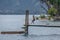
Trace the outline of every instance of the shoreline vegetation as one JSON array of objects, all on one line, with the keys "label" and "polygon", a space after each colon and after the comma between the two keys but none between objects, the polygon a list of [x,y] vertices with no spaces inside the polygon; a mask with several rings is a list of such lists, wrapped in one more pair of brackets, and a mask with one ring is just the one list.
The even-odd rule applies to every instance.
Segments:
[{"label": "shoreline vegetation", "polygon": [[54,21],[54,18],[50,17],[49,15],[45,16],[46,15],[39,15],[41,16],[35,17],[37,21],[37,19],[38,17],[38,20],[50,20]]}]

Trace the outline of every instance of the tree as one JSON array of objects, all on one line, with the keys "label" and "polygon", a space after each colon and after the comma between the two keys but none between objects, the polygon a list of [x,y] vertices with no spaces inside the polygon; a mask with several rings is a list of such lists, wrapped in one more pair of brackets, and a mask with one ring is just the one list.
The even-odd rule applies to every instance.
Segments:
[{"label": "tree", "polygon": [[48,10],[48,14],[52,17],[56,15],[57,13],[57,9],[53,7],[52,7]]},{"label": "tree", "polygon": [[51,7],[51,5],[54,5],[52,6],[58,10],[58,14],[56,14],[60,16],[60,0],[41,0],[41,1],[46,3],[48,7],[48,11]]}]

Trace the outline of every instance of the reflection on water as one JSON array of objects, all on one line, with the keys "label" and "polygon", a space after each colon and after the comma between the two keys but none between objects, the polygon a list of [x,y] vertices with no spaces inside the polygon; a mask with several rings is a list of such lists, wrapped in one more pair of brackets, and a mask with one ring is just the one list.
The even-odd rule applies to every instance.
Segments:
[{"label": "reflection on water", "polygon": [[[29,27],[29,33],[28,37],[18,34],[8,34],[10,35],[6,34],[4,35],[0,34],[0,40],[38,40],[36,39],[41,40],[60,40],[60,34],[59,36],[60,32],[60,28],[53,28],[55,27],[50,28],[46,27],[47,28],[43,27]],[[25,15],[0,15],[0,31],[18,31],[25,30],[20,27],[23,27],[25,18]],[[56,25],[56,24],[60,25],[60,22],[56,22],[52,23],[52,24]],[[32,16],[33,15],[30,15],[29,23],[30,22],[31,24]],[[51,24],[51,22],[49,22],[45,21],[44,24],[46,23],[50,23]],[[38,24],[41,24],[41,22],[40,20]],[[35,23],[36,23],[36,22],[35,21]],[[42,24],[43,24],[43,23],[42,22]],[[51,34],[52,34],[52,35],[51,36]]]}]

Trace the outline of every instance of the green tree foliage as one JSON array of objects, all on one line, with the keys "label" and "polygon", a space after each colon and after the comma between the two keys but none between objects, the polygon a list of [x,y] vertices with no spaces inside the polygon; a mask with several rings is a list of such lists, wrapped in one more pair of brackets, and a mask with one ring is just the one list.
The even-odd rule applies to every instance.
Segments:
[{"label": "green tree foliage", "polygon": [[48,14],[51,16],[53,16],[57,13],[57,9],[56,9],[53,7],[48,10]]},{"label": "green tree foliage", "polygon": [[60,3],[60,0],[49,0],[51,4],[55,4],[53,3],[58,4]]},{"label": "green tree foliage", "polygon": [[57,4],[58,2],[58,0],[49,0],[51,4]]},{"label": "green tree foliage", "polygon": [[[49,5],[47,5],[48,7],[48,13],[51,15],[55,14],[57,10],[59,12],[57,12],[59,16],[60,14],[60,0],[41,0],[44,2]],[[52,9],[51,7],[50,9],[50,5],[53,5]],[[53,9],[53,7],[54,7],[54,8]],[[54,13],[54,11],[55,11],[55,12]]]},{"label": "green tree foliage", "polygon": [[58,4],[60,7],[60,0],[58,0]]}]

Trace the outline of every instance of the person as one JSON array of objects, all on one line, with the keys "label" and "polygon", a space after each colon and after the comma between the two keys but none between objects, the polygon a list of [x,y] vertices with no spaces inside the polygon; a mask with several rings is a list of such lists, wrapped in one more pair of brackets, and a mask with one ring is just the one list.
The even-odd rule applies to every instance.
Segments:
[{"label": "person", "polygon": [[33,17],[32,23],[34,23],[35,19],[34,14]]}]

